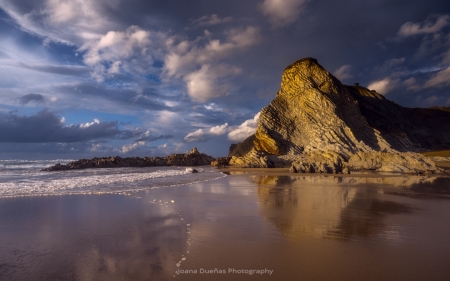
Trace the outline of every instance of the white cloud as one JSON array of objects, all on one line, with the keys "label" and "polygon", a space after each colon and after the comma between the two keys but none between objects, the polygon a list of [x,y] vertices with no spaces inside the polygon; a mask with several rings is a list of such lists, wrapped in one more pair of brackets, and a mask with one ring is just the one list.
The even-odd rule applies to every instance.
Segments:
[{"label": "white cloud", "polygon": [[381,80],[375,81],[369,84],[367,88],[371,90],[374,90],[379,93],[383,95],[387,94],[388,93],[394,89],[398,84],[399,80],[398,79],[394,79],[394,80],[388,77],[385,78]]},{"label": "white cloud", "polygon": [[82,7],[79,2],[75,1],[61,0],[46,0],[47,7],[45,12],[48,14],[48,18],[52,23],[59,24],[64,24],[74,20],[83,12]]},{"label": "white cloud", "polygon": [[280,27],[288,25],[294,22],[298,17],[302,8],[303,8],[307,1],[308,0],[264,0],[260,7],[264,15],[268,17],[269,21],[273,24],[274,27]]},{"label": "white cloud", "polygon": [[226,124],[215,126],[213,127],[209,130],[211,134],[216,135],[221,135],[226,133],[227,132],[228,124],[229,123],[224,123]]},{"label": "white cloud", "polygon": [[440,87],[448,85],[450,85],[450,66],[442,70],[437,73],[424,84],[424,88],[436,87]]},{"label": "white cloud", "polygon": [[233,21],[232,17],[229,17],[221,18],[215,14],[210,15],[212,16],[203,16],[198,19],[192,21],[193,24],[200,26],[208,26],[226,23],[229,22]]},{"label": "white cloud", "polygon": [[435,33],[439,31],[449,23],[450,19],[450,15],[442,15],[437,17],[435,21],[427,20],[421,23],[407,22],[401,26],[397,34],[401,37],[406,37],[415,35],[424,34]]},{"label": "white cloud", "polygon": [[144,141],[140,141],[133,144],[127,145],[122,146],[122,153],[126,153],[136,149],[141,146],[143,146],[147,143]]},{"label": "white cloud", "polygon": [[223,111],[223,108],[219,107],[218,105],[214,103],[210,103],[210,104],[203,105],[204,108],[211,111],[216,111],[220,112]]},{"label": "white cloud", "polygon": [[182,78],[185,82],[189,96],[195,101],[203,102],[215,97],[225,95],[231,86],[227,83],[227,78],[231,77],[240,73],[240,68],[224,63],[220,60],[230,57],[235,53],[245,49],[257,43],[260,39],[259,29],[250,26],[244,29],[232,29],[226,33],[227,37],[224,43],[216,39],[210,39],[208,35],[204,38],[208,41],[204,46],[200,46],[199,40],[193,41],[182,41],[176,45],[174,37],[167,40],[167,44],[169,51],[165,58],[165,72],[168,77]]},{"label": "white cloud", "polygon": [[256,114],[255,114],[254,118],[244,121],[241,125],[232,127],[230,128],[229,129],[228,139],[235,142],[240,142],[244,140],[248,137],[256,132],[258,122],[260,114],[260,112]]},{"label": "white cloud", "polygon": [[212,138],[212,137],[222,135],[226,133],[228,129],[228,123],[225,123],[225,124],[212,127],[209,129],[199,129],[185,136],[184,140],[186,141],[184,142],[204,142]]},{"label": "white cloud", "polygon": [[78,51],[85,51],[83,58],[84,63],[94,68],[92,75],[98,80],[101,81],[107,76],[119,74],[123,68],[128,72],[146,73],[151,71],[153,62],[155,57],[162,56],[157,52],[158,48],[157,44],[164,39],[164,35],[157,33],[155,34],[136,26],[132,26],[123,31],[110,31],[97,40],[87,42],[80,47]]},{"label": "white cloud", "polygon": [[[163,60],[164,56],[163,44],[167,38],[161,33],[145,30],[136,26],[131,26],[126,29],[108,15],[110,11],[118,9],[119,0],[45,0],[41,6],[36,3],[35,8],[26,13],[19,11],[18,5],[11,1],[0,1],[0,8],[6,11],[17,23],[23,30],[41,37],[45,46],[52,42],[60,42],[77,47],[79,52],[83,52],[83,62],[90,68],[92,77],[101,83],[105,78],[125,72],[136,74],[145,74],[157,72],[153,65],[155,59]],[[79,67],[78,71],[85,71]],[[30,61],[20,58],[28,63]]]},{"label": "white cloud", "polygon": [[351,68],[351,66],[349,65],[344,65],[334,71],[333,75],[340,80],[343,80],[348,79],[354,77],[350,74]]},{"label": "white cloud", "polygon": [[87,128],[95,124],[100,124],[100,123],[99,119],[97,119],[95,118],[93,122],[82,124],[80,124],[80,128]]},{"label": "white cloud", "polygon": [[225,81],[219,81],[219,79],[235,75],[241,73],[241,69],[236,67],[223,64],[221,64],[214,66],[208,65],[204,65],[198,70],[186,75],[183,79],[186,83],[187,88],[189,96],[191,97],[193,101],[204,102],[212,98],[221,96],[226,94],[230,87]]},{"label": "white cloud", "polygon": [[102,148],[101,144],[92,144],[91,147],[90,147],[87,149],[93,152],[99,152],[103,149]]},{"label": "white cloud", "polygon": [[118,9],[119,0],[45,0],[43,6],[37,6],[36,8],[24,13],[18,9],[17,4],[13,1],[1,1],[0,7],[7,13],[26,31],[41,36],[47,40],[62,42],[73,45],[81,45],[87,41],[97,39],[109,30],[117,28],[117,24],[105,16],[104,10],[109,9]]}]

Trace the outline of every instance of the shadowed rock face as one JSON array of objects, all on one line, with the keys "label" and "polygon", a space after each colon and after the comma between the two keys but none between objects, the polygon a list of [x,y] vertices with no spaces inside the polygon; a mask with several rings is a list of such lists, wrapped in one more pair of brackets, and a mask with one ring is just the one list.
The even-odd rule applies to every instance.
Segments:
[{"label": "shadowed rock face", "polygon": [[402,151],[416,151],[432,149],[450,149],[450,110],[446,108],[415,109],[405,108],[388,100],[384,96],[360,86],[345,86],[312,58],[305,58],[294,63],[286,68],[282,76],[281,87],[274,100],[267,106],[262,109],[256,133],[240,144],[234,146],[229,156],[238,155],[243,155],[253,149],[276,155],[297,154],[304,152],[323,151],[333,151],[341,154],[347,158],[358,152],[385,151],[389,152]]},{"label": "shadowed rock face", "polygon": [[359,109],[371,127],[377,129],[385,140],[390,144],[392,148],[401,151],[437,150],[450,148],[450,108],[446,107],[418,108],[406,108],[388,100],[383,96],[374,91],[361,87],[346,86],[347,89],[358,102]]}]

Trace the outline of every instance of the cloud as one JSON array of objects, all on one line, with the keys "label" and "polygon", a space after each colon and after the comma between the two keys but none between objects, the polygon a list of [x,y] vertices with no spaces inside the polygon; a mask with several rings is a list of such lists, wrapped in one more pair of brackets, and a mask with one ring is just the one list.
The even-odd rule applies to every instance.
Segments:
[{"label": "cloud", "polygon": [[388,93],[394,89],[396,87],[397,87],[399,81],[398,79],[394,79],[394,80],[388,77],[385,78],[381,80],[375,81],[374,81],[369,84],[367,88],[371,90],[374,90],[379,93],[383,95],[387,94]]},{"label": "cloud", "polygon": [[204,102],[212,98],[218,97],[222,96],[226,94],[230,88],[230,85],[226,82],[225,78],[231,76],[241,73],[241,69],[235,67],[224,64],[220,64],[215,66],[209,65],[204,65],[198,70],[186,75],[183,79],[186,83],[187,90],[189,95],[193,101]]},{"label": "cloud", "polygon": [[44,97],[40,94],[37,94],[32,93],[25,95],[19,98],[19,102],[23,105],[27,104],[31,102],[33,102],[37,104],[43,103],[45,101]]},{"label": "cloud", "polygon": [[145,74],[154,71],[153,64],[157,58],[162,57],[158,52],[158,42],[164,41],[164,35],[160,33],[154,33],[140,28],[136,26],[132,26],[123,31],[109,31],[99,39],[94,41],[90,41],[82,45],[79,49],[80,52],[86,52],[83,56],[83,62],[87,65],[93,68],[92,75],[100,82],[106,78],[122,72],[130,73]]},{"label": "cloud", "polygon": [[137,149],[137,148],[141,146],[145,146],[146,142],[144,141],[139,141],[133,144],[127,145],[122,146],[122,150],[121,151],[122,153],[126,153]]},{"label": "cloud", "polygon": [[252,118],[254,119],[249,119],[245,121],[240,125],[229,128],[228,139],[235,142],[240,142],[244,140],[248,137],[256,132],[258,122],[260,114],[260,112],[259,112]]},{"label": "cloud", "polygon": [[343,66],[337,69],[333,74],[334,76],[340,80],[343,80],[348,79],[354,77],[350,74],[351,68],[351,66],[349,65],[343,65]]},{"label": "cloud", "polygon": [[243,50],[259,42],[260,38],[259,29],[251,26],[241,29],[233,29],[226,32],[226,39],[223,43],[217,39],[210,39],[208,32],[203,39],[207,41],[205,45],[201,46],[198,41],[182,41],[177,44],[174,37],[168,40],[167,44],[170,51],[165,58],[165,72],[168,77],[182,78],[186,85],[188,94],[194,101],[203,102],[213,98],[225,95],[231,87],[226,79],[241,73],[241,69],[235,66],[221,62],[221,60],[231,57],[235,53]]},{"label": "cloud", "polygon": [[259,6],[263,14],[268,17],[269,21],[272,23],[273,27],[280,27],[288,25],[296,21],[299,15],[301,10],[308,1],[306,0],[264,0],[264,2]]},{"label": "cloud", "polygon": [[17,22],[22,29],[30,33],[38,35],[47,40],[73,45],[80,45],[87,41],[98,38],[107,31],[118,26],[111,20],[105,16],[107,10],[118,10],[119,0],[84,0],[80,1],[68,0],[47,0],[45,1],[33,1],[25,5],[17,1],[2,1],[0,7]]},{"label": "cloud", "polygon": [[0,142],[34,143],[57,142],[71,143],[72,142],[81,142],[98,139],[107,138],[114,138],[121,132],[118,128],[117,122],[101,122],[97,119],[90,123],[66,126],[60,121],[64,119],[57,116],[51,111],[45,110],[30,116],[20,116],[13,112],[6,114],[0,113],[0,130],[3,134],[0,134]]},{"label": "cloud", "polygon": [[420,85],[418,85],[416,79],[414,77],[410,77],[402,82],[402,83],[406,88],[406,90],[411,91],[415,91],[421,89]]},{"label": "cloud", "polygon": [[144,141],[151,142],[162,139],[166,139],[164,140],[170,139],[174,137],[173,135],[164,135],[152,136],[150,133],[150,131],[146,131],[143,135],[136,140],[137,141]]},{"label": "cloud", "polygon": [[230,22],[234,19],[231,17],[229,17],[221,18],[215,14],[210,15],[212,16],[203,16],[198,19],[192,21],[192,23],[198,26],[208,26],[221,24],[229,22]]},{"label": "cloud", "polygon": [[209,130],[199,129],[185,136],[184,141],[187,142],[205,142],[215,136],[217,136],[222,135],[226,133],[228,128],[228,123],[225,123],[225,124],[212,127]]},{"label": "cloud", "polygon": [[442,70],[437,73],[424,84],[424,88],[437,87],[441,87],[450,85],[450,66]]},{"label": "cloud", "polygon": [[45,64],[39,63],[41,64],[36,64],[20,62],[12,60],[1,60],[4,65],[12,66],[25,69],[41,72],[53,74],[73,76],[80,76],[89,73],[90,68],[85,66],[73,65],[65,65]]},{"label": "cloud", "polygon": [[407,37],[422,34],[426,34],[435,33],[439,31],[449,23],[450,19],[450,15],[443,15],[436,17],[434,22],[429,19],[423,22],[419,23],[407,22],[402,25],[397,33],[399,37]]}]

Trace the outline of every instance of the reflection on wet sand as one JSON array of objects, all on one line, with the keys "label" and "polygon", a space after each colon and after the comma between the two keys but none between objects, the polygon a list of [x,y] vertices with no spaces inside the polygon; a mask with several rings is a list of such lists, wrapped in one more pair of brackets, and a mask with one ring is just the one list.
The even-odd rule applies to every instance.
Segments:
[{"label": "reflection on wet sand", "polygon": [[427,186],[434,182],[437,178],[415,177],[360,178],[320,176],[271,176],[255,175],[251,176],[258,186],[258,193],[262,215],[278,228],[282,234],[288,237],[295,238],[301,235],[311,235],[328,239],[335,239],[344,240],[361,238],[382,239],[392,240],[397,235],[396,230],[386,226],[384,221],[388,216],[396,214],[405,214],[414,212],[414,207],[403,202],[398,202],[395,197],[391,198],[386,198],[385,194],[391,192],[392,187],[398,194],[410,190],[411,186]]},{"label": "reflection on wet sand", "polygon": [[141,199],[117,195],[106,195],[104,196],[62,196],[4,199],[0,205],[0,224],[3,228],[0,234],[0,273],[0,280],[156,280],[163,280],[173,276],[176,264],[186,249],[187,234],[178,217],[163,206],[148,203],[149,199]]}]

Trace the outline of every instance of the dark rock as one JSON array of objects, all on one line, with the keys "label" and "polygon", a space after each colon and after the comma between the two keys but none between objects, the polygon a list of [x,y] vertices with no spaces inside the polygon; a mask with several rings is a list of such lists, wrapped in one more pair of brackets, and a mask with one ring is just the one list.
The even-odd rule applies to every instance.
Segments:
[{"label": "dark rock", "polygon": [[229,165],[229,161],[231,160],[231,157],[219,157],[221,158],[216,158],[216,160],[211,162],[211,166],[215,168],[223,168],[228,165]]},{"label": "dark rock", "polygon": [[197,166],[208,165],[216,159],[201,152],[194,148],[187,154],[173,154],[166,157],[146,157],[140,158],[138,157],[122,158],[118,156],[114,157],[110,157],[86,159],[82,159],[71,162],[65,165],[57,164],[41,171],[57,171],[75,169],[100,168],[109,168],[132,167],[142,167],[165,166]]},{"label": "dark rock", "polygon": [[250,152],[254,145],[255,137],[254,133],[253,135],[250,136],[242,142],[238,144],[233,144],[230,146],[228,155],[229,157],[234,156],[242,156]]},{"label": "dark rock", "polygon": [[290,173],[298,173],[298,171],[294,165],[292,165],[289,170]]}]

